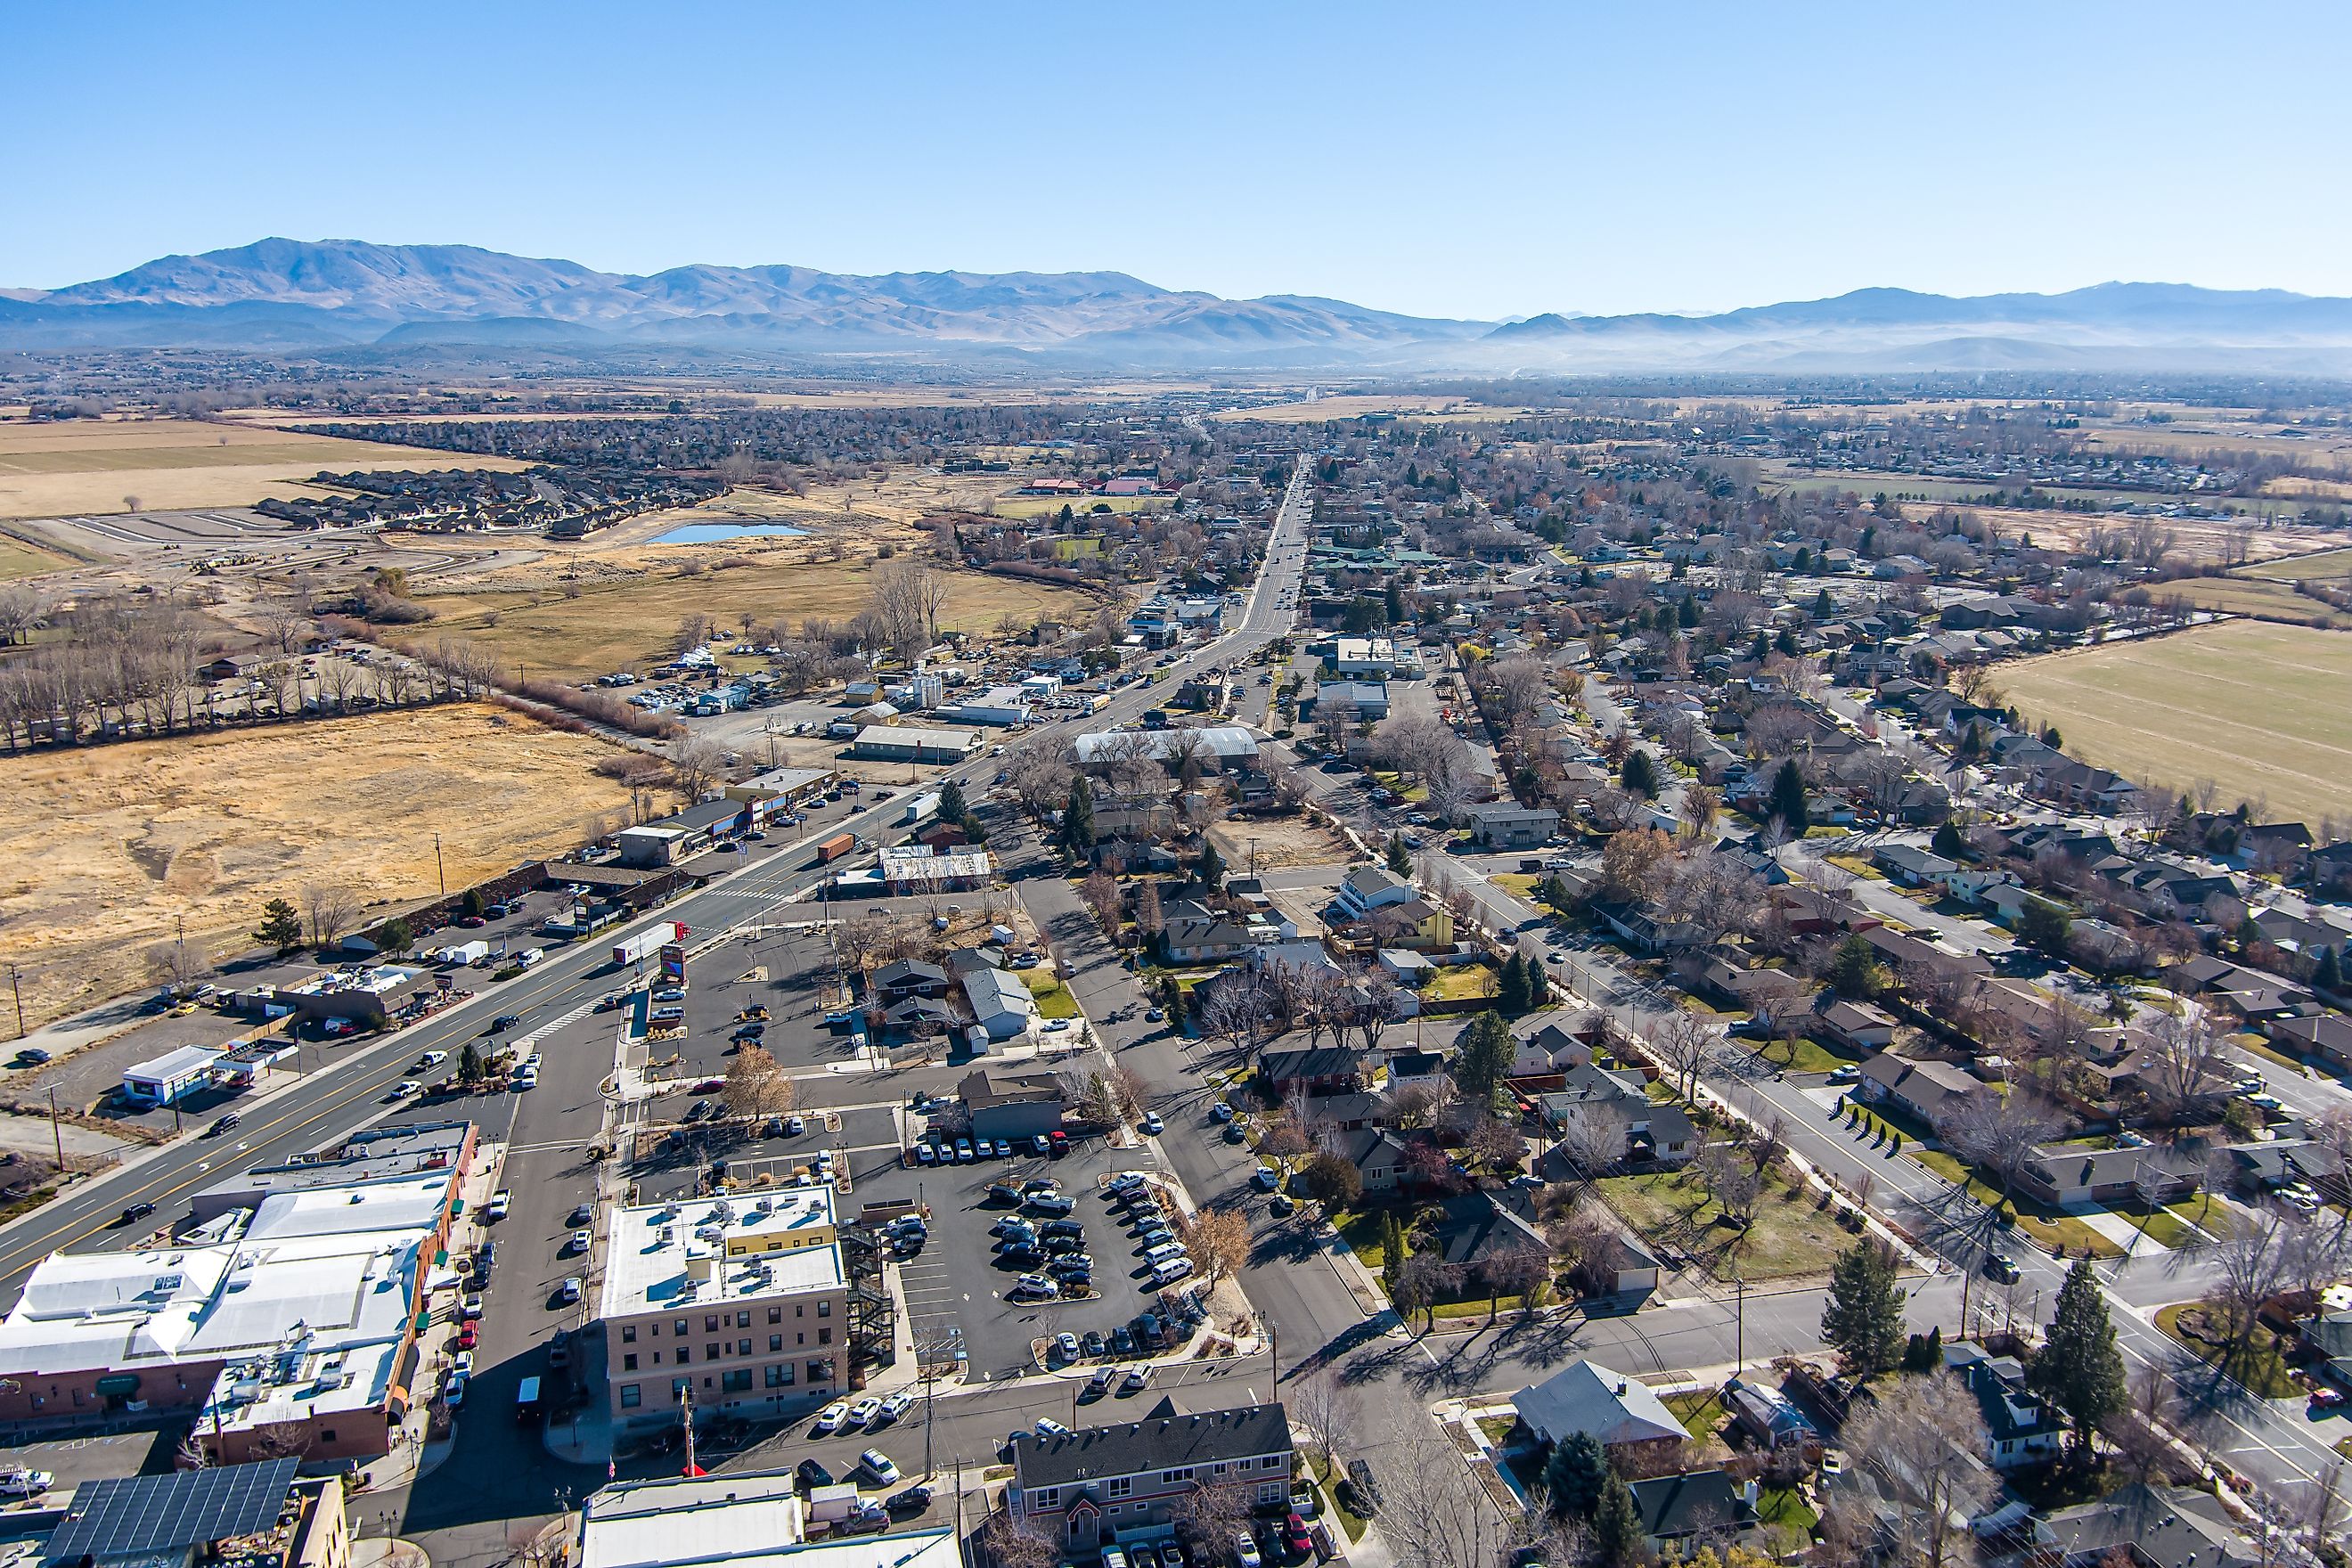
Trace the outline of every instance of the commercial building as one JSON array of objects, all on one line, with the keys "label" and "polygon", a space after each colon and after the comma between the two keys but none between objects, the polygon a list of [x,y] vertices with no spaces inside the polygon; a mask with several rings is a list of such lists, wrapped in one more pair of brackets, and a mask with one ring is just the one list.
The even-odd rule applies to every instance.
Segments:
[{"label": "commercial building", "polygon": [[1075,742],[1076,753],[1081,765],[1091,765],[1114,757],[1130,754],[1151,758],[1174,770],[1188,757],[1207,767],[1221,771],[1254,771],[1259,755],[1255,738],[1244,726],[1225,725],[1135,731],[1101,731],[1079,736]]},{"label": "commercial building", "polygon": [[137,1105],[170,1105],[210,1088],[214,1080],[214,1069],[224,1053],[193,1045],[182,1047],[125,1069],[121,1088],[124,1098]]},{"label": "commercial building", "polygon": [[1024,1139],[1061,1129],[1066,1101],[1058,1079],[1053,1073],[1013,1073],[981,1068],[967,1074],[958,1086],[958,1094],[965,1108],[974,1137]]},{"label": "commercial building", "polygon": [[963,762],[983,743],[977,731],[932,729],[872,724],[860,728],[851,743],[850,753],[860,760],[949,764]]},{"label": "commercial building", "polygon": [[299,1021],[316,1023],[340,1020],[356,1027],[381,1028],[390,1022],[406,1000],[426,982],[424,970],[402,965],[351,964],[313,975],[294,985],[269,988],[265,1012],[290,1015]]},{"label": "commercial building", "polygon": [[457,1121],[418,1124],[396,1124],[358,1131],[339,1146],[239,1172],[196,1192],[191,1199],[191,1218],[195,1226],[207,1226],[236,1211],[256,1209],[276,1194],[422,1178],[438,1178],[444,1184],[445,1198],[453,1204],[477,1148],[477,1129],[469,1121]]},{"label": "commercial building", "polygon": [[994,726],[1009,726],[1027,722],[1032,714],[1033,698],[1020,686],[998,686],[940,710],[941,716],[957,722]]},{"label": "commercial building", "polygon": [[298,1458],[281,1458],[247,1464],[81,1481],[36,1560],[42,1564],[122,1568],[220,1561],[257,1568],[347,1568],[353,1542],[339,1478],[297,1479]]},{"label": "commercial building", "polygon": [[1006,1498],[1008,1510],[1067,1553],[1172,1537],[1175,1510],[1198,1492],[1227,1488],[1242,1513],[1287,1498],[1294,1447],[1284,1405],[1275,1403],[1183,1415],[1164,1396],[1142,1420],[1042,1436],[1022,1432],[1013,1441],[1014,1476]]},{"label": "commercial building", "polygon": [[785,1188],[748,1200],[726,1197],[614,1208],[609,1217],[599,1316],[605,1342],[610,1409],[621,1426],[675,1420],[681,1397],[690,1384],[696,1407],[772,1417],[832,1399],[846,1385],[854,1310],[870,1306],[846,1273],[830,1187]]},{"label": "commercial building", "polygon": [[806,1537],[816,1500],[803,1504],[790,1470],[618,1482],[593,1492],[583,1504],[572,1563],[578,1568],[961,1568],[955,1531],[950,1526],[811,1542]]},{"label": "commercial building", "polygon": [[217,1463],[254,1458],[259,1432],[274,1443],[299,1432],[307,1458],[380,1458],[406,1406],[431,1260],[445,1249],[451,1216],[447,1177],[436,1173],[392,1180],[275,1193],[250,1210],[227,1212],[175,1244],[96,1254],[55,1253],[36,1266],[16,1304],[0,1322],[0,1420],[52,1419],[173,1408],[194,1409],[198,1436]]}]

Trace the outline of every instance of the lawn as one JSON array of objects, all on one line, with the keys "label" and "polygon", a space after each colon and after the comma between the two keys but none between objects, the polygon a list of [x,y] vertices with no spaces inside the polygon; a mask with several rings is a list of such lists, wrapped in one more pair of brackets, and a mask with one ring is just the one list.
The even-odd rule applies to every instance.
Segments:
[{"label": "lawn", "polygon": [[2341,812],[2346,777],[2352,776],[2352,706],[2342,700],[2352,684],[2352,637],[2299,626],[2236,621],[2160,637],[2056,654],[2003,666],[2001,685],[2033,724],[2053,723],[2062,731],[2069,752],[2134,778],[2153,776],[2170,788],[2185,789],[2202,777],[2217,781],[2223,804],[2266,795],[2269,817],[2281,820]]},{"label": "lawn", "polygon": [[2181,1320],[2187,1315],[2192,1326],[2200,1321],[2204,1310],[2196,1303],[2182,1303],[2162,1309],[2155,1315],[2158,1327],[2200,1359],[2214,1366],[2260,1397],[2270,1399],[2288,1399],[2302,1392],[2290,1374],[2278,1337],[2267,1329],[2258,1328],[2251,1343],[2242,1351],[2223,1360],[2223,1348],[2186,1331]]},{"label": "lawn", "polygon": [[1487,879],[1495,887],[1526,902],[1536,903],[1536,890],[1540,881],[1536,875],[1521,873],[1496,873]]},{"label": "lawn", "polygon": [[1728,1419],[1729,1414],[1721,1403],[1718,1391],[1712,1389],[1696,1389],[1664,1395],[1661,1400],[1675,1416],[1694,1442],[1704,1443],[1717,1436]]},{"label": "lawn", "polygon": [[1695,1170],[1604,1178],[1595,1184],[1605,1201],[1643,1237],[1687,1253],[1719,1277],[1737,1271],[1749,1281],[1826,1274],[1838,1252],[1853,1239],[1801,1189],[1793,1187],[1777,1173],[1769,1177],[1751,1225],[1744,1231],[1728,1222]]},{"label": "lawn", "polygon": [[1034,997],[1039,1015],[1047,1019],[1070,1018],[1078,1016],[1079,1009],[1071,992],[1050,970],[1042,966],[1021,973],[1021,978]]},{"label": "lawn", "polygon": [[1841,1053],[1808,1036],[1762,1042],[1756,1054],[1789,1071],[1809,1073],[1825,1073],[1860,1062],[1861,1057]]},{"label": "lawn", "polygon": [[1463,963],[1438,968],[1420,994],[1433,1002],[1495,997],[1498,990],[1498,978],[1494,971],[1480,963]]},{"label": "lawn", "polygon": [[1382,1218],[1388,1211],[1375,1208],[1348,1211],[1335,1227],[1364,1267],[1378,1273],[1387,1261],[1382,1235]]}]

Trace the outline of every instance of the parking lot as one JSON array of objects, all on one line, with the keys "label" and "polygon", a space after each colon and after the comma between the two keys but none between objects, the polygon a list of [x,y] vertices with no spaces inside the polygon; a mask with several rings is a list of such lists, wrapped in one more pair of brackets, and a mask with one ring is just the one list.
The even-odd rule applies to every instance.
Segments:
[{"label": "parking lot", "polygon": [[[865,1202],[919,1199],[932,1207],[929,1238],[900,1268],[915,1343],[926,1352],[961,1339],[971,1381],[1008,1378],[1036,1370],[1031,1352],[1033,1340],[1066,1331],[1081,1336],[1093,1330],[1105,1335],[1160,1304],[1134,1237],[1100,1192],[1109,1174],[1146,1164],[1139,1151],[1113,1149],[1101,1139],[1080,1139],[1058,1160],[1029,1153],[947,1166],[858,1170],[855,1181]],[[1082,1250],[1093,1259],[1092,1297],[1078,1300],[1015,1302],[1005,1300],[1024,1268],[1000,1262],[991,1227],[1018,1209],[1014,1204],[987,1199],[990,1184],[1003,1182],[1018,1190],[1024,1182],[1050,1175],[1076,1204],[1069,1217],[1084,1226]],[[1032,1215],[1041,1228],[1050,1216]]]}]

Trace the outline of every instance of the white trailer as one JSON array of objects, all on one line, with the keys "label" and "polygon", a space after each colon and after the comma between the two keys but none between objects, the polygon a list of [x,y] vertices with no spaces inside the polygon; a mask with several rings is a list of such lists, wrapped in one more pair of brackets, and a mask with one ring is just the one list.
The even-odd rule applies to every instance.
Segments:
[{"label": "white trailer", "polygon": [[657,958],[661,947],[683,941],[686,929],[676,921],[659,921],[643,931],[617,942],[611,951],[612,963],[625,967]]}]

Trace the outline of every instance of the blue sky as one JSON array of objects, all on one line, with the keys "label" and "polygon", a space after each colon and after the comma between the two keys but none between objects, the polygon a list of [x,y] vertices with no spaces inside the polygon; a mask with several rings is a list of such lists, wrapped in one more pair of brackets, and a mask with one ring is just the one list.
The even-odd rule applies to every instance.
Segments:
[{"label": "blue sky", "polygon": [[792,262],[841,271],[1112,269],[1230,296],[1308,292],[1414,313],[1467,316],[1725,308],[1885,284],[1961,294],[2142,279],[2352,295],[2352,165],[2340,68],[2352,56],[2352,8],[2137,5],[16,5],[0,26],[0,285],[51,287],[267,236],[463,242],[633,272],[692,262]]}]

